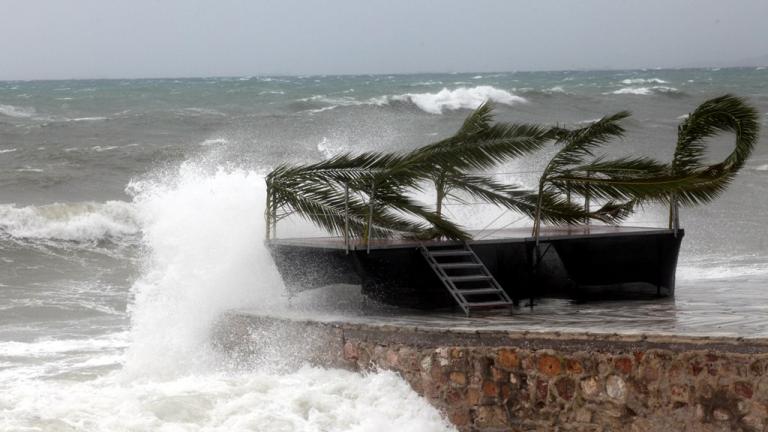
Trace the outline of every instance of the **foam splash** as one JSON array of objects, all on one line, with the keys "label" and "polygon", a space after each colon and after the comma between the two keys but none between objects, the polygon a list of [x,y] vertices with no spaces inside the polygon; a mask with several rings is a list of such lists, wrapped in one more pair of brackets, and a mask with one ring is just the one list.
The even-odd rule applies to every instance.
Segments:
[{"label": "foam splash", "polygon": [[209,345],[211,327],[224,311],[249,306],[264,306],[281,299],[282,284],[266,249],[261,243],[264,237],[263,217],[265,190],[263,175],[251,171],[218,169],[213,172],[193,164],[183,164],[178,171],[162,181],[145,181],[132,183],[128,190],[135,195],[134,203],[142,228],[143,241],[149,250],[143,275],[134,285],[135,300],[130,309],[132,316],[132,342],[127,354],[126,369],[143,375],[150,374],[164,375],[206,370],[217,361]]},{"label": "foam splash", "polygon": [[138,233],[139,227],[131,204],[123,201],[109,201],[104,203],[89,202],[73,203],[58,203],[40,206],[32,206],[18,207],[12,204],[0,205],[0,233],[18,239],[44,239],[70,241],[93,241],[130,236]]}]

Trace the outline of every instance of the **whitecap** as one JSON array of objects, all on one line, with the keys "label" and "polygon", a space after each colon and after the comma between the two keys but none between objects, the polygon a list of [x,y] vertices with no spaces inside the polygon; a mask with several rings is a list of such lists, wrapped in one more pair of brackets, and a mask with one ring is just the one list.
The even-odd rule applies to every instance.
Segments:
[{"label": "whitecap", "polygon": [[284,95],[285,93],[284,91],[278,90],[267,90],[259,92],[259,95],[265,95],[269,94],[276,95]]},{"label": "whitecap", "polygon": [[66,120],[66,121],[77,122],[98,121],[102,121],[107,120],[109,119],[106,117],[94,116],[96,117],[86,117],[74,118]]},{"label": "whitecap", "polygon": [[44,169],[31,167],[24,167],[22,168],[18,168],[14,171],[19,172],[25,172],[36,173],[40,173],[44,172]]},{"label": "whitecap", "polygon": [[665,84],[669,82],[658,78],[632,78],[630,79],[625,79],[620,82],[623,84],[629,85],[638,84]]},{"label": "whitecap", "polygon": [[17,151],[17,149],[15,148],[12,148],[8,149],[0,149],[0,154],[7,153],[9,153]]},{"label": "whitecap", "polygon": [[473,76],[472,79],[481,79],[484,77],[481,75],[475,75],[477,76]]},{"label": "whitecap", "polygon": [[118,146],[103,146],[95,145],[97,146],[92,146],[91,149],[97,152],[101,152],[106,151],[117,149],[120,147]]},{"label": "whitecap", "polygon": [[335,109],[339,107],[339,105],[329,105],[331,106],[323,107],[321,108],[308,110],[308,112],[312,113],[313,114],[320,113],[325,111],[329,111]]},{"label": "whitecap", "polygon": [[0,104],[0,115],[4,115],[9,117],[18,118],[30,118],[34,116],[36,112],[34,108],[28,107],[19,107],[11,105],[6,105]]},{"label": "whitecap", "polygon": [[672,94],[679,93],[679,90],[673,87],[663,86],[652,86],[650,87],[626,87],[613,91],[607,94],[622,95],[642,95],[644,96],[656,94]]},{"label": "whitecap", "polygon": [[400,101],[408,101],[414,104],[424,111],[433,114],[441,114],[444,110],[475,109],[488,100],[498,103],[509,105],[528,102],[525,98],[513,94],[507,91],[490,86],[485,86],[467,87],[461,87],[451,90],[444,88],[436,93],[410,93],[390,97],[389,100]]},{"label": "whitecap", "polygon": [[562,94],[566,93],[563,87],[561,86],[554,86],[543,91],[547,94],[552,94],[557,93]]},{"label": "whitecap", "polygon": [[224,145],[229,143],[228,139],[222,138],[211,138],[205,140],[198,145],[204,146],[217,145]]}]

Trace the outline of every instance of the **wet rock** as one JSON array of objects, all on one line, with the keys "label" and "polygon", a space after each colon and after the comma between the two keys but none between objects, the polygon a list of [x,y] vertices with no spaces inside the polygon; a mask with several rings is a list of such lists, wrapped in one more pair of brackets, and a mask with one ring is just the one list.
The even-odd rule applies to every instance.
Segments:
[{"label": "wet rock", "polygon": [[620,377],[616,375],[612,375],[607,378],[606,383],[606,392],[609,397],[615,400],[620,401],[624,401],[626,397],[626,384],[624,380]]}]

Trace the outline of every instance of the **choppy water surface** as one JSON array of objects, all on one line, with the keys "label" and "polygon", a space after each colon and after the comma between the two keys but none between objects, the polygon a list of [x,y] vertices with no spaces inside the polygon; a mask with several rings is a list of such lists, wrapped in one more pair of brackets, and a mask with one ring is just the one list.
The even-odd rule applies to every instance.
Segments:
[{"label": "choppy water surface", "polygon": [[[260,77],[163,80],[0,82],[0,430],[383,430],[395,425],[404,430],[450,430],[450,426],[398,378],[385,372],[366,375],[307,367],[294,370],[257,365],[251,370],[233,369],[209,347],[209,329],[223,311],[235,308],[283,308],[284,301],[279,278],[262,246],[263,174],[278,162],[316,160],[344,151],[408,149],[452,132],[469,110],[488,98],[497,102],[499,119],[576,125],[625,108],[634,112],[626,139],[610,147],[613,154],[638,153],[664,158],[671,156],[679,118],[707,98],[729,92],[748,97],[768,122],[768,70],[751,69],[412,75],[408,76]],[[755,155],[726,195],[710,206],[684,212],[685,237],[678,277],[678,297],[675,301],[577,305],[562,301],[546,301],[532,312],[519,312],[517,324],[529,328],[660,330],[766,336],[768,264],[767,200],[762,199],[768,183],[768,148],[764,137]],[[501,226],[519,218],[482,207],[448,206],[451,215],[474,228]],[[499,178],[531,185],[547,154],[501,167]],[[333,290],[299,299],[294,306],[326,307],[339,313]],[[643,225],[663,225],[663,210],[650,208],[631,222]],[[281,226],[282,236],[311,232],[310,228],[294,223]],[[344,296],[343,312],[360,314],[356,296]],[[713,143],[715,157],[730,148],[727,139]]]}]

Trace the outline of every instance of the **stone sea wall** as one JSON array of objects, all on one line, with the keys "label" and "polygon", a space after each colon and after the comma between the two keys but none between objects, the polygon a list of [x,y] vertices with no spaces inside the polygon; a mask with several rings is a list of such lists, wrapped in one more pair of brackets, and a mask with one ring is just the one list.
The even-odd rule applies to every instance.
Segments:
[{"label": "stone sea wall", "polygon": [[461,431],[768,431],[768,341],[734,338],[497,331],[487,330],[452,330],[406,326],[298,320],[232,313],[218,328],[216,343],[244,365],[254,361],[269,361],[270,357],[363,371],[378,368],[396,371],[420,394],[442,411]]}]

